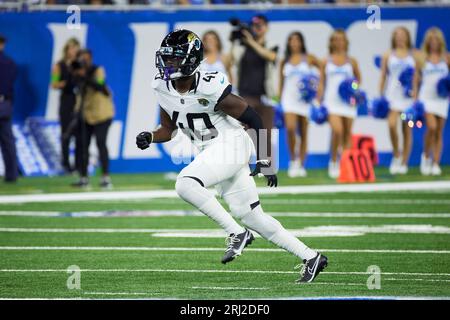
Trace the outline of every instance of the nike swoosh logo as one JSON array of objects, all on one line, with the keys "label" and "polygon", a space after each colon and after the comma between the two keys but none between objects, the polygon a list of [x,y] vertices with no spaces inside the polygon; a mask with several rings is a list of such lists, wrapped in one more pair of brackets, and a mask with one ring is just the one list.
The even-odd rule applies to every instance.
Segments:
[{"label": "nike swoosh logo", "polygon": [[312,267],[308,267],[308,271],[310,274],[314,274],[318,266],[320,258],[320,255],[316,260],[313,266]]},{"label": "nike swoosh logo", "polygon": [[243,240],[240,246],[237,250],[235,249],[233,249],[236,254],[238,254],[242,253],[243,250],[248,239],[250,239],[250,235],[248,234],[246,234],[246,236]]},{"label": "nike swoosh logo", "polygon": [[225,81],[224,77],[223,77],[220,82],[222,84],[224,84],[224,79]]}]

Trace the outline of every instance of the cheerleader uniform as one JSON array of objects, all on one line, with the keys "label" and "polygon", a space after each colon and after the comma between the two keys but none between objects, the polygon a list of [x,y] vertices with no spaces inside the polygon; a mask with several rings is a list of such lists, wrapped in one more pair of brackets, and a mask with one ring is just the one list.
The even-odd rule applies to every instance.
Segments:
[{"label": "cheerleader uniform", "polygon": [[208,63],[206,59],[202,62],[200,66],[200,70],[206,71],[209,72],[213,72],[218,71],[224,74],[225,75],[227,75],[227,71],[222,61],[219,56],[219,58],[216,61],[210,64]]},{"label": "cheerleader uniform", "polygon": [[446,119],[448,115],[449,105],[449,101],[447,97],[445,98],[440,97],[437,93],[437,84],[440,79],[447,76],[449,72],[448,66],[446,61],[442,60],[436,64],[434,64],[430,61],[426,61],[425,65],[422,71],[422,82],[421,87],[419,93],[419,100],[423,102],[425,107],[426,112],[440,117]]},{"label": "cheerleader uniform", "polygon": [[328,110],[329,114],[332,114],[344,117],[351,118],[355,118],[357,115],[357,108],[345,102],[340,96],[338,90],[339,86],[343,80],[354,77],[354,73],[353,68],[349,60],[344,64],[340,66],[336,65],[329,59],[326,64],[325,70],[326,78],[325,90],[323,103]]},{"label": "cheerleader uniform", "polygon": [[414,59],[411,54],[403,58],[397,57],[393,52],[388,58],[387,65],[388,76],[385,94],[386,99],[389,101],[390,109],[396,111],[403,112],[413,104],[413,100],[411,97],[407,97],[404,93],[404,90],[399,80],[399,76],[406,68],[410,67],[415,68],[415,63]]},{"label": "cheerleader uniform", "polygon": [[301,99],[299,87],[299,83],[302,78],[309,75],[318,75],[317,71],[312,67],[311,68],[304,57],[299,64],[295,65],[288,62],[285,63],[283,69],[283,78],[284,76],[283,88],[281,96],[281,103],[284,113],[292,113],[296,114],[300,116],[308,117],[310,109],[310,104]]}]

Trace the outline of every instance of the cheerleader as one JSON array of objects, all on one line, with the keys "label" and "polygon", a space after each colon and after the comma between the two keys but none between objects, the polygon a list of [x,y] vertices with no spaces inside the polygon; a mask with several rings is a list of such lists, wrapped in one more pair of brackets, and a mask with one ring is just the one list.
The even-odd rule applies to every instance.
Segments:
[{"label": "cheerleader", "polygon": [[[310,101],[308,102],[302,98],[299,89],[300,81],[305,77],[313,75],[318,75],[319,62],[316,57],[307,53],[306,47],[302,33],[298,32],[294,32],[289,35],[287,42],[285,58],[281,61],[280,71],[279,94],[284,115],[287,134],[290,157],[288,172],[288,177],[305,177],[307,174],[304,166],[307,148],[307,144],[308,120],[310,108]],[[299,158],[296,157],[296,138],[297,128],[299,129],[301,140],[299,146]]]},{"label": "cheerleader", "polygon": [[[426,130],[424,140],[424,149],[421,158],[420,170],[423,175],[441,175],[441,169],[439,165],[443,146],[443,130],[448,113],[449,107],[449,102],[448,95],[444,97],[439,96],[437,87],[439,80],[448,77],[449,73],[450,58],[442,31],[435,27],[429,29],[426,33],[422,46],[423,60],[419,60],[416,76],[414,79],[414,97],[422,102],[425,106],[426,126]],[[418,88],[421,81],[420,90]]]},{"label": "cheerleader", "polygon": [[331,150],[331,157],[328,170],[329,176],[334,179],[338,177],[340,173],[338,159],[338,155],[339,149],[345,150],[351,148],[351,139],[353,120],[357,115],[357,111],[356,107],[344,101],[339,94],[339,86],[345,79],[354,78],[360,83],[361,77],[358,65],[355,59],[348,56],[348,50],[349,42],[344,31],[340,29],[333,32],[329,40],[329,57],[324,60],[321,64],[320,81],[318,92],[318,99],[320,102],[323,94],[323,104],[328,110],[329,115],[328,120],[332,129]]},{"label": "cheerleader", "polygon": [[206,71],[218,71],[222,73],[227,75],[230,83],[232,82],[231,67],[231,62],[230,58],[226,55],[222,54],[222,43],[219,36],[216,31],[210,30],[205,32],[202,38],[202,41],[204,45],[204,55],[205,59],[202,63],[200,69]]},{"label": "cheerleader", "polygon": [[397,27],[392,34],[391,46],[391,50],[383,55],[381,70],[380,95],[385,97],[388,100],[390,109],[388,116],[388,122],[390,137],[393,149],[393,157],[389,169],[391,174],[406,174],[408,170],[408,162],[411,149],[412,137],[412,131],[405,121],[402,122],[403,144],[402,154],[399,149],[398,124],[401,113],[412,105],[413,100],[408,91],[402,84],[400,80],[402,73],[406,70],[415,68],[416,64],[415,52],[412,51],[412,45],[409,31],[404,27]]}]

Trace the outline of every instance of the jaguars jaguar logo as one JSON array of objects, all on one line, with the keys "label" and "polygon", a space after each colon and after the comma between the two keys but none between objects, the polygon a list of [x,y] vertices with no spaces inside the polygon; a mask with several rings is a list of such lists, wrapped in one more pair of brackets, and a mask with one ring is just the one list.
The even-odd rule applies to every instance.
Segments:
[{"label": "jaguars jaguar logo", "polygon": [[205,107],[207,107],[209,105],[209,101],[207,99],[201,98],[199,99],[198,100],[199,104],[200,104]]},{"label": "jaguars jaguar logo", "polygon": [[189,43],[193,44],[194,45],[196,49],[200,49],[201,45],[201,41],[200,40],[197,36],[197,35],[193,33],[189,33],[187,37]]}]

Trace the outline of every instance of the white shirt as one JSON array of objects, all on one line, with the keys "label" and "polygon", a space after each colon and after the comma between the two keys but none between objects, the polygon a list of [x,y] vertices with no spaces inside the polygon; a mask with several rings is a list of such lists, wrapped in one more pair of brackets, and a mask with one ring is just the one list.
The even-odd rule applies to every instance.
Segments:
[{"label": "white shirt", "polygon": [[447,76],[449,72],[448,66],[446,61],[442,60],[436,64],[431,63],[431,62],[427,60],[422,71],[422,82],[419,93],[419,100],[439,99],[443,99],[437,95],[437,84],[440,79]]}]

